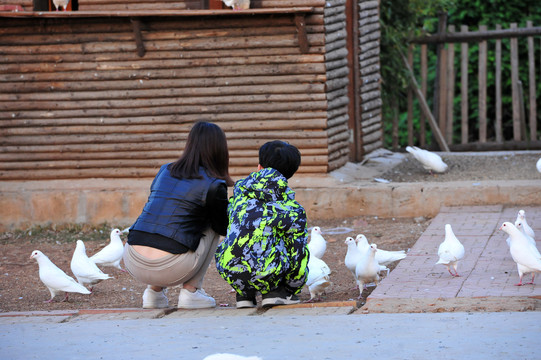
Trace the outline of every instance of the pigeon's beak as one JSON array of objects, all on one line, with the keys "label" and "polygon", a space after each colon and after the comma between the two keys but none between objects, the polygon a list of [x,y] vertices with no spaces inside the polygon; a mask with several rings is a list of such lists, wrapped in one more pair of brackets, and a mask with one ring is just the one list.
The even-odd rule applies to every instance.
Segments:
[{"label": "pigeon's beak", "polygon": [[503,225],[501,226],[500,226],[499,230],[502,230]]}]

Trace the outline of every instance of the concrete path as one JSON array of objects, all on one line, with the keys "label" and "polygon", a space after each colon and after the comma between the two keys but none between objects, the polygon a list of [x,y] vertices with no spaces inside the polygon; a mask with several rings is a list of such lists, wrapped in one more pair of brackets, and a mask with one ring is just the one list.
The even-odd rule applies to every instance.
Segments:
[{"label": "concrete path", "polygon": [[[505,242],[506,234],[498,230],[503,221],[514,221],[519,208],[498,206],[443,208],[408,254],[395,269],[372,293],[364,307],[357,309],[355,302],[312,304],[278,307],[269,310],[255,309],[157,310],[127,309],[90,310],[23,313],[0,313],[0,359],[201,359],[210,354],[225,352],[246,355],[257,355],[266,360],[282,359],[353,359],[366,358],[389,359],[540,359],[537,341],[541,335],[541,312],[535,310],[541,298],[541,283],[519,287],[513,285],[519,280],[516,269]],[[455,233],[465,246],[467,255],[457,268],[462,277],[452,278],[443,266],[437,264],[437,247],[442,240],[445,223],[450,223]],[[541,235],[541,207],[524,207],[529,223]]]},{"label": "concrete path", "polygon": [[105,319],[99,316],[63,322],[45,317],[0,319],[0,349],[2,359],[184,359],[197,360],[211,354],[223,352],[246,355],[258,355],[265,360],[306,359],[454,359],[539,359],[538,340],[541,333],[541,314],[537,312],[507,313],[440,313],[418,314],[371,314],[365,315],[327,314],[316,311],[312,314],[294,315],[271,311],[262,316],[226,315],[236,310],[222,310],[220,315],[211,311],[204,315],[198,310],[190,316],[168,316],[157,319],[138,318],[133,320]]}]

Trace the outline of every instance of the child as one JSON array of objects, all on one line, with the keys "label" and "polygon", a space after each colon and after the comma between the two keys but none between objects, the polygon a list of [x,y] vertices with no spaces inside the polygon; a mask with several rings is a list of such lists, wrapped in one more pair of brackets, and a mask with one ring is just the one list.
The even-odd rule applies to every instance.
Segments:
[{"label": "child", "polygon": [[275,140],[264,144],[260,149],[258,171],[252,173],[246,178],[236,182],[233,195],[228,204],[229,225],[226,237],[218,247],[216,254],[216,265],[219,273],[236,291],[237,308],[256,307],[256,293],[262,293],[262,307],[270,307],[276,305],[292,304],[300,302],[297,295],[305,283],[308,275],[307,265],[309,254],[307,247],[306,214],[304,209],[295,199],[295,192],[289,188],[287,181],[297,170],[300,164],[301,156],[297,148],[282,141]]}]

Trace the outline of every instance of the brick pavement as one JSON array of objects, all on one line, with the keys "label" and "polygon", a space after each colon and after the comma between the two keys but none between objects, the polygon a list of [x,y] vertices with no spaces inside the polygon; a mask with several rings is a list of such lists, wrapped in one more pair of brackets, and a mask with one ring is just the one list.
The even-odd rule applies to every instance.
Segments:
[{"label": "brick pavement", "polygon": [[[492,205],[484,206],[444,207],[408,253],[407,257],[401,261],[388,277],[383,280],[369,296],[366,305],[360,310],[365,312],[412,311],[445,311],[451,308],[467,310],[472,305],[472,299],[477,299],[480,307],[489,310],[526,310],[538,306],[541,299],[541,279],[537,278],[535,285],[514,286],[519,280],[516,264],[512,259],[506,242],[507,234],[498,229],[504,221],[514,222],[519,209],[525,209],[527,222],[536,231],[538,248],[541,244],[541,207],[524,207]],[[458,265],[458,273],[462,276],[453,278],[443,265],[435,265],[438,260],[437,250],[444,237],[444,225],[450,223],[453,230],[466,249],[466,255]],[[530,274],[524,276],[526,282],[530,280]]]}]

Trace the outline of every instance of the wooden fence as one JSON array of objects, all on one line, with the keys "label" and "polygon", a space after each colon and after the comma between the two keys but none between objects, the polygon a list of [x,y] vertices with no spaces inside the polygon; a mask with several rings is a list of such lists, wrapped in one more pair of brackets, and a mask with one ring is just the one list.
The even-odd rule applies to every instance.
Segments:
[{"label": "wooden fence", "polygon": [[[516,23],[511,24],[509,29],[502,29],[501,25],[496,25],[495,29],[490,31],[483,25],[473,32],[466,26],[462,25],[457,33],[455,25],[450,25],[445,32],[446,27],[440,19],[440,30],[437,34],[413,40],[409,48],[406,62],[410,69],[416,68],[420,70],[420,85],[417,93],[414,84],[407,93],[407,141],[409,145],[427,146],[427,119],[431,121],[432,131],[442,150],[448,147],[454,150],[482,150],[510,148],[540,148],[538,125],[539,119],[536,102],[538,82],[541,76],[536,76],[535,42],[541,34],[541,27],[535,27],[529,20],[526,28],[518,28]],[[420,111],[418,130],[414,128],[414,116],[416,104],[426,102],[428,89],[429,46],[436,44],[436,59],[432,114]],[[502,65],[503,51],[502,42],[509,42],[510,60],[509,66]],[[520,58],[518,38],[527,38],[527,59]],[[478,43],[478,65],[472,67],[470,60],[472,43]],[[511,94],[502,93],[503,76],[511,76]],[[398,148],[398,117],[393,123],[393,148]],[[474,104],[469,98],[469,90],[475,81],[478,88],[477,100]],[[527,66],[528,72],[526,87],[519,76],[520,66]],[[488,93],[489,88],[487,79],[493,70],[494,93]],[[511,95],[511,109],[504,108],[502,97]],[[472,124],[471,113],[478,112],[477,118]],[[487,54],[493,49],[494,58],[489,61]],[[512,119],[505,119],[503,113],[512,113]],[[494,115],[493,119],[487,116],[489,107]],[[505,125],[512,123],[512,128],[505,132]],[[437,138],[437,133],[441,133],[441,139]]]}]

